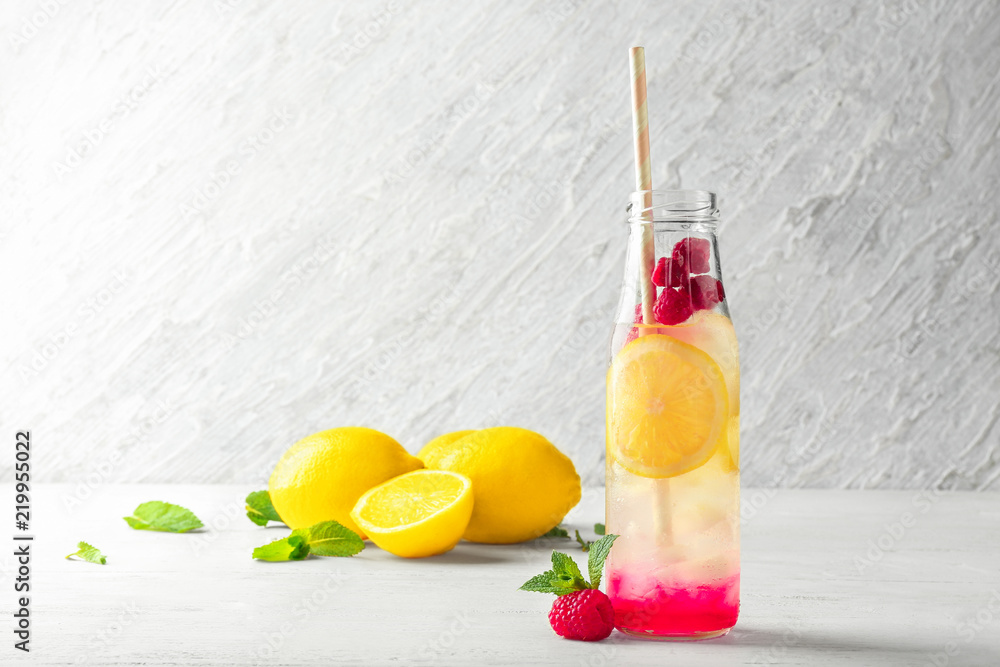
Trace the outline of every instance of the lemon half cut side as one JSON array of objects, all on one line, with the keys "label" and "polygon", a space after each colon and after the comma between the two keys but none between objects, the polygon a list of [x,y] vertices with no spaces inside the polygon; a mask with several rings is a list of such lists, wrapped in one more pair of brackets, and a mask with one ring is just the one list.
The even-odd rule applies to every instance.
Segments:
[{"label": "lemon half cut side", "polygon": [[351,513],[352,518],[377,546],[398,556],[412,558],[436,555],[452,549],[461,538],[469,522],[473,508],[472,484],[468,477],[455,472],[434,470],[417,470],[399,476],[371,489],[361,496]]}]

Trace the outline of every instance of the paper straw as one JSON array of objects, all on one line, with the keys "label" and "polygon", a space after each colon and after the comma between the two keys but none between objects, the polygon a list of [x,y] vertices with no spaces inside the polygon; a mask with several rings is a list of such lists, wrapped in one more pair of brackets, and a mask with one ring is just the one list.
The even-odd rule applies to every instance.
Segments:
[{"label": "paper straw", "polygon": [[[641,214],[643,220],[653,221],[651,190],[652,191],[647,107],[647,96],[644,47],[631,47],[630,60],[636,189],[645,192]],[[655,259],[653,224],[642,224],[639,281],[641,285],[643,321],[648,327],[656,324],[652,309],[656,296],[656,288],[652,281]],[[657,480],[652,507],[656,543],[663,549],[673,544],[670,478]]]},{"label": "paper straw", "polygon": [[[645,64],[643,47],[632,47],[630,51],[630,62],[636,189],[646,193],[641,214],[644,220],[652,220],[652,199],[650,193],[652,189],[650,159]],[[640,268],[639,282],[641,289],[643,322],[647,325],[655,325],[653,307],[656,297],[656,289],[652,282],[655,259],[654,237],[651,225],[643,225],[641,235]]]}]

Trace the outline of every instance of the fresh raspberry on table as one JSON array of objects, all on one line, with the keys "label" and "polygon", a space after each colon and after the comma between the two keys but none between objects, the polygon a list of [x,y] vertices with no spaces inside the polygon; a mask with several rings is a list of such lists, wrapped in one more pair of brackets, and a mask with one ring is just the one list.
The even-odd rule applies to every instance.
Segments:
[{"label": "fresh raspberry on table", "polygon": [[[587,641],[603,640],[610,635],[614,627],[615,613],[611,601],[600,589],[605,561],[618,535],[608,534],[596,541],[585,545],[588,553],[587,569],[591,581],[586,580],[574,559],[565,553],[553,551],[551,558],[553,568],[531,578],[521,586],[520,590],[544,593],[555,593],[557,597],[549,612],[549,621],[552,628],[558,635],[568,639]],[[577,540],[583,542],[577,530]]]},{"label": "fresh raspberry on table", "polygon": [[549,616],[550,625],[558,635],[568,639],[587,641],[596,641],[608,638],[614,627],[614,610],[609,598],[600,590],[586,589],[557,597],[552,606]]},{"label": "fresh raspberry on table", "polygon": [[662,290],[654,306],[654,315],[657,322],[664,325],[674,325],[683,323],[693,314],[694,310],[689,292],[682,288],[676,289],[667,287]]},{"label": "fresh raspberry on table", "polygon": [[707,273],[710,269],[711,243],[706,239],[695,237],[686,237],[677,243],[673,250],[671,258],[673,262],[681,267],[691,274],[698,274]]}]

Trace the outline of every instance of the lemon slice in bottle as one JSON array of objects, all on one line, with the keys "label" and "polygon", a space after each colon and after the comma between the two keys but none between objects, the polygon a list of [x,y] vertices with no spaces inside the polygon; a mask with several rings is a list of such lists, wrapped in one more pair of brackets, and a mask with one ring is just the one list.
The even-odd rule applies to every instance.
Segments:
[{"label": "lemon slice in bottle", "polygon": [[629,472],[648,478],[666,478],[678,476],[702,466],[712,457],[727,435],[729,404],[725,379],[719,366],[709,355],[693,346],[666,335],[653,334],[640,337],[628,344],[616,355],[609,370],[607,405],[608,453]]}]

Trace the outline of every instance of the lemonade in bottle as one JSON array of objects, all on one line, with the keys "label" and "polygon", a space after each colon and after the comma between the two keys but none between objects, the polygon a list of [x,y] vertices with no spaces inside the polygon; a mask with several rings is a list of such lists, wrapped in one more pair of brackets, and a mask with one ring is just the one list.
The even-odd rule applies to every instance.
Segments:
[{"label": "lemonade in bottle", "polygon": [[627,634],[660,639],[704,639],[723,635],[736,623],[739,607],[739,371],[737,342],[725,299],[716,238],[718,215],[715,194],[703,191],[634,192],[630,206],[628,252],[622,296],[611,344],[611,360],[607,378],[606,493],[607,532],[620,535],[607,563],[607,592],[614,606],[616,627]]}]

